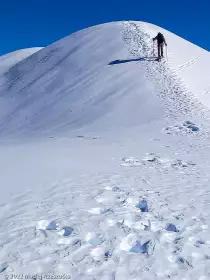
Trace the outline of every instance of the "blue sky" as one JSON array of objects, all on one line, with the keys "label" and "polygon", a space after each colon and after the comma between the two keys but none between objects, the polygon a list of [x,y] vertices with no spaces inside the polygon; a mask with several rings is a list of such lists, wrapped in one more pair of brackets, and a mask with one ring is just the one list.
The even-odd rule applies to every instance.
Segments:
[{"label": "blue sky", "polygon": [[1,32],[0,55],[19,49],[30,47],[42,46],[46,46],[78,30],[94,25],[106,22],[122,20],[137,20],[150,22],[165,28],[210,51],[210,0],[204,0],[197,1],[179,0],[174,1],[166,0],[159,1],[149,0],[100,0],[50,0],[2,0],[0,6],[0,28]]}]

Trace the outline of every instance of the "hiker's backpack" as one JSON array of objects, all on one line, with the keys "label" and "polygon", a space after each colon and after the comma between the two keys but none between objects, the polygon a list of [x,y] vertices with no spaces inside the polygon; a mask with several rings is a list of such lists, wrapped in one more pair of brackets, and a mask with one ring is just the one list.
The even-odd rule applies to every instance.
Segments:
[{"label": "hiker's backpack", "polygon": [[158,33],[157,38],[157,40],[159,44],[163,43],[165,39],[164,38],[164,37],[162,33]]}]

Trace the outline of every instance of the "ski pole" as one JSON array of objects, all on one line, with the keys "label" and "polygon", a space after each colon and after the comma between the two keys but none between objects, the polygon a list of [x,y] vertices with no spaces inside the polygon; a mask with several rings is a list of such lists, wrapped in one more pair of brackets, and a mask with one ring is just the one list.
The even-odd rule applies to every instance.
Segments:
[{"label": "ski pole", "polygon": [[166,48],[166,58],[168,61],[168,56],[167,45]]},{"label": "ski pole", "polygon": [[154,39],[153,42],[153,56],[155,56],[154,49]]}]

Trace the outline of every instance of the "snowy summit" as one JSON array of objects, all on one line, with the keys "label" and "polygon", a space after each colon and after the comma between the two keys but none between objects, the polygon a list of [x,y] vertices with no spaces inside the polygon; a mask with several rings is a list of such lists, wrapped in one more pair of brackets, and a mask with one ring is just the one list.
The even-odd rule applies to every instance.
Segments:
[{"label": "snowy summit", "polygon": [[[75,280],[165,280],[210,280],[210,196],[209,181],[210,151],[209,147],[210,93],[210,53],[167,31],[149,23],[129,21],[103,24],[73,34],[45,48],[35,48],[17,51],[0,57],[0,183],[1,189],[0,210],[0,277],[10,279],[16,274],[39,279],[49,276]],[[158,61],[156,41],[152,40],[159,32],[163,33],[168,45],[164,47],[164,58]]]}]

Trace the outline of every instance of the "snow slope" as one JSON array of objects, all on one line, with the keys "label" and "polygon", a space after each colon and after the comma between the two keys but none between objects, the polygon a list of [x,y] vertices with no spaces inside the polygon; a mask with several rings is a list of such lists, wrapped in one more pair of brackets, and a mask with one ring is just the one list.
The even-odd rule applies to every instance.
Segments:
[{"label": "snow slope", "polygon": [[1,75],[5,73],[7,70],[11,68],[16,64],[30,56],[36,52],[37,52],[43,48],[29,48],[27,49],[26,49],[15,51],[11,53],[4,55],[0,57],[0,71]]},{"label": "snow slope", "polygon": [[[196,78],[198,70],[208,67],[210,60],[210,54],[170,33],[166,33],[171,51],[169,64],[170,68],[166,77],[157,71],[150,72],[154,67],[158,68],[157,62],[144,60],[131,63],[111,64],[118,60],[133,59],[129,52],[134,52],[137,58],[152,57],[152,44],[151,37],[156,31],[155,27],[142,23],[138,25],[132,23],[124,26],[120,23],[112,23],[94,27],[74,34],[38,52],[9,69],[1,81],[1,90],[0,94],[4,101],[5,111],[1,110],[0,121],[0,135],[5,136],[10,135],[56,135],[96,123],[95,129],[100,129],[103,121],[103,129],[112,127],[119,128],[119,126],[134,126],[156,120],[164,115],[164,110],[155,93],[151,96],[160,81],[160,92],[170,98],[174,98],[172,89],[180,88],[180,80],[176,77],[177,69],[182,68],[180,75],[191,92],[195,94],[198,100],[208,106],[208,95],[209,81],[207,73]],[[191,63],[187,68],[187,62],[196,60],[198,56],[202,56],[196,64]],[[134,37],[134,44],[129,45],[129,41]],[[179,100],[183,104],[182,95]],[[191,54],[183,56],[186,52]],[[162,80],[165,84],[163,89]],[[185,108],[190,106],[186,103]],[[170,108],[175,106],[170,104]],[[148,77],[144,78],[146,73]]]},{"label": "snow slope", "polygon": [[[210,164],[209,135],[209,81],[208,76],[210,53],[169,32],[153,25],[142,22],[118,22],[93,27],[71,35],[49,46],[18,62],[12,59],[2,71],[0,77],[0,184],[1,188],[0,213],[0,277],[9,279],[13,276],[42,278],[59,277],[64,279],[107,280],[147,280],[162,279],[203,280],[210,279],[210,225],[209,168]],[[158,31],[163,31],[168,42],[168,60],[156,61],[153,52],[152,38]]]}]

